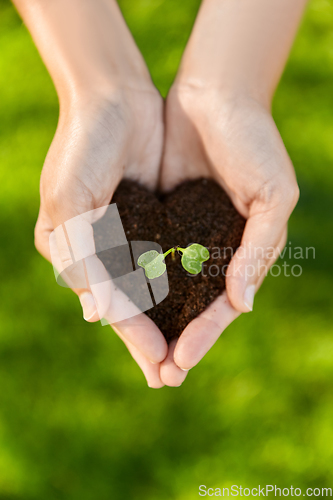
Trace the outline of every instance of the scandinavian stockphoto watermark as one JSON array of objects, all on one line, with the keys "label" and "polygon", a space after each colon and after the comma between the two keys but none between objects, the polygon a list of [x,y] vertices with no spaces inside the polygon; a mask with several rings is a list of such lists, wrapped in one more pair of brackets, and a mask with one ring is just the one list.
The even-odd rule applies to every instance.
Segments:
[{"label": "scandinavian stockphoto watermark", "polygon": [[233,485],[230,487],[210,487],[206,485],[200,485],[198,493],[200,497],[246,497],[288,497],[288,496],[295,497],[305,496],[310,497],[332,497],[332,487],[319,487],[303,489],[291,485],[288,487],[279,487],[275,485],[267,485],[263,486],[259,485],[251,488],[238,485]]},{"label": "scandinavian stockphoto watermark", "polygon": [[[300,277],[303,272],[302,260],[316,259],[316,252],[314,247],[307,247],[293,246],[291,240],[283,247],[258,247],[251,245],[244,247],[242,246],[237,249],[230,247],[212,247],[207,249],[210,251],[210,261],[203,263],[201,274],[204,276],[216,277],[221,274],[226,278],[230,273],[229,261],[236,255],[237,259],[237,263],[232,269],[233,276],[247,279],[252,278],[270,275],[274,277],[284,276],[285,277]],[[228,262],[225,264],[219,264],[224,261]]]},{"label": "scandinavian stockphoto watermark", "polygon": [[170,253],[173,260],[177,258],[189,276],[195,276],[201,273],[205,276],[216,277],[221,274],[227,277],[230,270],[228,264],[231,260],[238,265],[231,265],[233,276],[248,279],[257,275],[287,276],[300,277],[303,271],[301,263],[302,259],[315,259],[315,248],[292,247],[290,242],[283,248],[239,247],[236,251],[229,247],[204,247],[198,242],[180,242],[184,247],[178,245],[164,252],[159,243],[147,241],[128,241],[116,204],[111,204],[79,215],[64,222],[51,233],[49,240],[51,258],[56,279],[59,285],[79,290],[89,289],[93,295],[102,324],[112,324],[135,316],[152,308],[164,300],[169,292],[169,287],[165,257]]}]

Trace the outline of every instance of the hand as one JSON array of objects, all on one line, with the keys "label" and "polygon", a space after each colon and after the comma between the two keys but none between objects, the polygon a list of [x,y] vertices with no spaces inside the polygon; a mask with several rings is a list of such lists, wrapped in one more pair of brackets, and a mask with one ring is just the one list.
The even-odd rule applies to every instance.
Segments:
[{"label": "hand", "polygon": [[[252,310],[254,296],[269,268],[286,242],[288,219],[298,200],[299,192],[293,167],[268,108],[265,104],[247,95],[224,95],[222,91],[175,83],[167,99],[166,116],[166,142],[161,177],[162,189],[170,189],[180,182],[202,176],[212,177],[226,190],[236,208],[247,220],[241,246],[235,254],[228,268],[226,280],[226,291],[197,318],[187,326],[178,341],[174,351],[174,363],[183,369],[189,369],[196,365],[212,346],[224,330],[240,313]],[[252,249],[257,249],[256,255]]]},{"label": "hand", "polygon": [[[154,87],[141,89],[130,89],[125,87],[110,91],[108,97],[88,94],[87,98],[78,99],[74,105],[62,108],[58,128],[46,159],[41,178],[41,204],[36,230],[36,247],[44,257],[50,260],[49,240],[50,233],[58,226],[71,218],[97,208],[108,205],[119,182],[123,177],[131,178],[151,188],[156,187],[162,150],[163,136],[163,101]],[[167,347],[164,337],[154,323],[145,314],[117,323],[117,331],[141,367],[151,387],[159,387],[163,385],[159,377],[159,362],[163,360],[167,353]],[[88,289],[74,289],[80,298],[87,321],[96,321],[100,319],[95,308],[98,302],[98,311],[106,309],[108,296],[93,296]],[[92,235],[90,223],[84,229],[85,245],[89,244]],[[66,259],[66,250],[59,248],[63,263]]]},{"label": "hand", "polygon": [[[96,321],[101,317],[107,316],[112,292],[104,266],[94,253],[94,243],[91,218],[87,212],[108,205],[118,184],[123,177],[131,178],[153,189],[157,184],[163,145],[163,100],[153,85],[145,63],[128,29],[115,0],[87,0],[82,4],[81,0],[60,0],[56,2],[13,0],[35,42],[55,84],[60,103],[60,116],[56,133],[46,159],[41,178],[41,205],[35,233],[36,248],[50,261],[49,236],[56,227],[79,215],[80,227],[76,234],[66,235],[61,229],[51,241],[53,253],[57,254],[57,267],[60,272],[71,263],[72,256],[69,252],[68,237],[76,260],[82,263],[74,265],[70,281],[82,304],[85,318],[89,321]],[[115,328],[141,367],[151,387],[162,387],[159,373],[159,363],[167,356],[167,344],[161,332],[147,316],[141,314],[130,319],[118,322]],[[105,274],[105,290],[91,293],[90,266],[92,262],[95,270]],[[76,273],[86,279],[84,288],[78,282]]]},{"label": "hand", "polygon": [[[50,258],[48,239],[53,229],[73,217],[108,204],[119,181],[125,176],[141,182],[152,188],[156,186],[163,141],[162,105],[160,97],[152,86],[146,66],[125,24],[115,0],[86,0],[83,9],[81,0],[59,0],[55,2],[13,0],[32,35],[55,84],[60,99],[60,116],[58,129],[44,166],[41,182],[41,207],[36,230],[36,246],[46,258]],[[253,5],[244,7],[241,2],[207,0],[202,3],[197,22],[180,69],[180,76],[190,74],[193,82],[207,77],[209,93],[179,85],[179,77],[168,99],[166,148],[162,176],[162,186],[170,188],[180,180],[210,174],[222,183],[241,213],[249,218],[242,244],[245,249],[252,243],[266,245],[284,237],[286,223],[297,195],[292,167],[269,113],[258,103],[249,99],[225,99],[212,89],[215,83],[237,80],[238,86],[258,89],[263,81],[265,89],[273,91],[305,1],[276,0],[268,5],[264,0],[255,0]],[[261,277],[254,283],[236,278],[235,268],[240,258],[236,255],[230,266],[231,276],[227,278],[228,301],[225,296],[219,299],[222,308],[213,305],[187,327],[175,348],[175,342],[167,348],[164,336],[144,314],[117,324],[116,329],[143,370],[150,386],[179,385],[187,375],[178,367],[189,368],[199,360],[214,342],[223,328],[241,311],[252,306],[253,288],[259,285]],[[95,310],[106,311],[109,293],[91,296],[88,289],[75,289],[81,300],[86,318],[90,321],[98,320]],[[93,245],[91,220],[83,220],[83,234],[91,249]],[[67,246],[57,242],[61,263],[68,261]],[[203,343],[201,336],[207,322],[211,328]],[[286,182],[285,195],[280,187]]]}]

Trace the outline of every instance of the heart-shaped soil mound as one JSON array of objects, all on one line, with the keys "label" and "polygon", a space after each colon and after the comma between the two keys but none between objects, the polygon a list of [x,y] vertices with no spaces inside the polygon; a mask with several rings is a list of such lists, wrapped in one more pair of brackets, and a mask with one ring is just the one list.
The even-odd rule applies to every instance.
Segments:
[{"label": "heart-shaped soil mound", "polygon": [[225,271],[230,259],[240,243],[245,223],[244,218],[237,212],[228,196],[216,182],[205,178],[180,184],[173,192],[162,195],[155,194],[134,182],[126,180],[121,182],[112,199],[117,205],[128,241],[150,241],[159,243],[164,251],[176,246],[186,247],[192,243],[198,243],[208,248],[210,252],[210,259],[204,264],[202,273],[195,276],[189,275],[181,265],[180,256],[176,254],[174,259],[167,257],[166,261],[170,292],[160,304],[145,312],[158,326],[168,341],[179,336],[188,323],[197,316],[225,290]]}]

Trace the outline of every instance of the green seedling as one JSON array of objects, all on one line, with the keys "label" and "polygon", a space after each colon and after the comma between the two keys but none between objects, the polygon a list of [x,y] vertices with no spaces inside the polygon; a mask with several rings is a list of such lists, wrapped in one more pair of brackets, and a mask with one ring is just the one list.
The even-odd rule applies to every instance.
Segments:
[{"label": "green seedling", "polygon": [[196,243],[190,245],[186,248],[174,247],[170,249],[163,254],[158,253],[156,250],[151,250],[144,253],[139,257],[137,262],[139,266],[145,269],[145,274],[148,279],[154,279],[163,275],[166,270],[166,265],[164,261],[166,256],[171,253],[173,258],[176,251],[182,255],[181,260],[182,265],[186,271],[187,271],[191,274],[195,275],[200,273],[202,269],[202,263],[208,260],[210,256],[208,249],[201,245]]}]

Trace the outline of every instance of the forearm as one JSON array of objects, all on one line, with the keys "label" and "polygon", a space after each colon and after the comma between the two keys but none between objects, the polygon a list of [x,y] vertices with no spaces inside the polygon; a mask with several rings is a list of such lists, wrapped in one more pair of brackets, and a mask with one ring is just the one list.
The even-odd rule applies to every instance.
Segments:
[{"label": "forearm", "polygon": [[150,77],[143,59],[128,29],[117,4],[116,0],[12,0],[28,28],[45,63],[52,77],[59,95],[74,98],[79,93],[96,89],[108,91],[109,87],[125,84],[136,87],[150,85]]},{"label": "forearm", "polygon": [[177,79],[177,83],[201,87],[212,87],[223,89],[227,92],[246,92],[251,94],[255,97],[270,102],[281,75],[306,4],[307,0],[203,0],[197,19],[183,58]]}]

